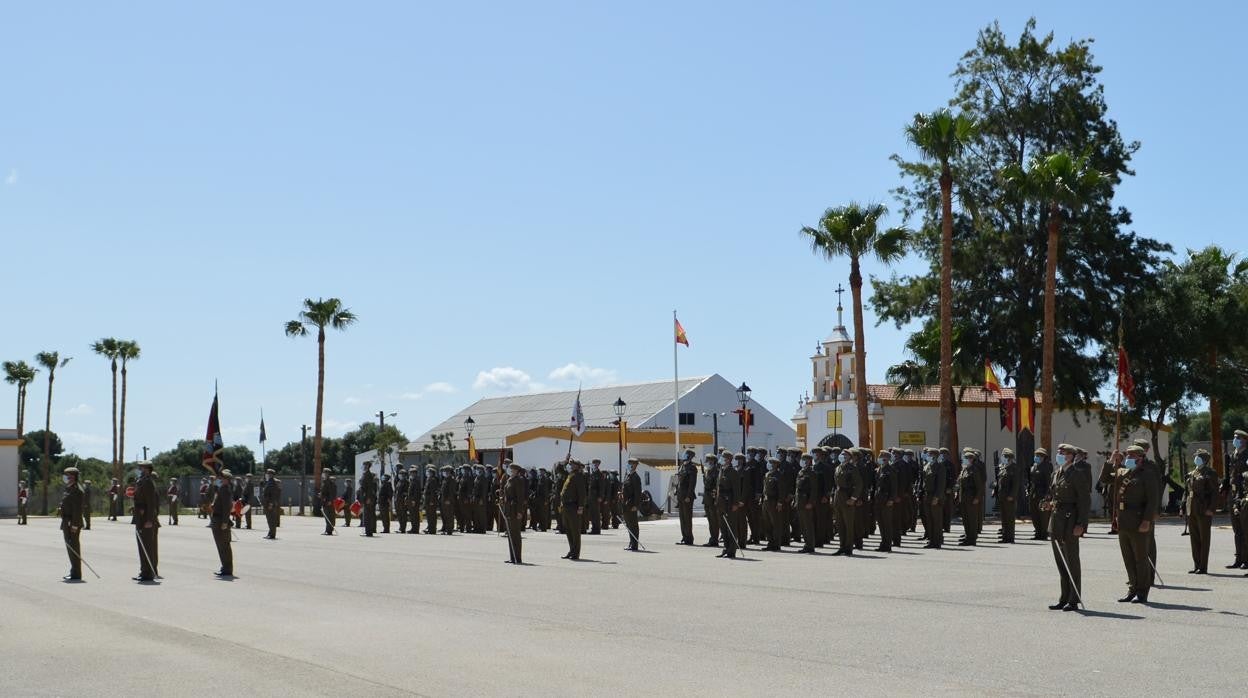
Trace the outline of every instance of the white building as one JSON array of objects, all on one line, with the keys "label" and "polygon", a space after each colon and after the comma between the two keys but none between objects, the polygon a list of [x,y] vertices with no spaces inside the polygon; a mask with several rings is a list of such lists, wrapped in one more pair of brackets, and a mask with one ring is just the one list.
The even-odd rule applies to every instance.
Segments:
[{"label": "white building", "polygon": [[17,489],[19,477],[19,448],[24,441],[15,429],[0,429],[0,517],[16,516],[17,512]]}]

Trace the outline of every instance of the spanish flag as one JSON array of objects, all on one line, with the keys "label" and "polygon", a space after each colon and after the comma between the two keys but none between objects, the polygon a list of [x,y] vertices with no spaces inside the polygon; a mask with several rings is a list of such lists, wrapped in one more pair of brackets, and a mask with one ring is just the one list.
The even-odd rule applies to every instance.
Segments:
[{"label": "spanish flag", "polygon": [[1017,427],[1019,431],[1026,430],[1034,434],[1035,429],[1034,420],[1034,402],[1033,398],[1021,397],[1017,397],[1018,413]]},{"label": "spanish flag", "polygon": [[989,392],[996,393],[999,397],[1001,394],[1001,388],[1000,383],[990,361],[986,359],[984,366],[985,370],[984,387],[985,392]]},{"label": "spanish flag", "polygon": [[468,459],[470,463],[477,463],[477,451],[474,438],[470,435],[467,437],[468,455]]},{"label": "spanish flag", "polygon": [[835,364],[833,380],[833,392],[839,394],[841,390],[841,374],[842,372],[841,363],[838,356],[835,361]]},{"label": "spanish flag", "polygon": [[678,319],[675,319],[675,343],[684,345],[689,348],[689,341],[685,331]]}]

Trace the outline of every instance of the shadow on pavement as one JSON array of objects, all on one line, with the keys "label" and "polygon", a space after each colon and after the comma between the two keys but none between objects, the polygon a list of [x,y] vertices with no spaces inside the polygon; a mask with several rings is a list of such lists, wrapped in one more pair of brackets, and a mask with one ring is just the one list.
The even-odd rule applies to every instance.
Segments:
[{"label": "shadow on pavement", "polygon": [[1134,615],[1102,611],[1078,610],[1075,612],[1082,616],[1105,618],[1131,620],[1141,620],[1145,617]]}]

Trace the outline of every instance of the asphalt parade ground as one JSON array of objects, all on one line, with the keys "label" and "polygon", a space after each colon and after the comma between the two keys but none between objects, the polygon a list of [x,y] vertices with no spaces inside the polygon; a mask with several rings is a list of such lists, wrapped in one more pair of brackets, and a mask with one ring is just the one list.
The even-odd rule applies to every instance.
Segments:
[{"label": "asphalt parade ground", "polygon": [[[1224,570],[1234,554],[1225,518],[1215,526],[1209,575],[1190,575],[1190,551],[1181,524],[1163,523],[1158,530],[1159,570],[1166,584],[1153,589],[1149,605],[1119,604],[1126,580],[1117,542],[1096,522],[1081,546],[1086,612],[1049,611],[1058,596],[1058,577],[1049,543],[1030,540],[1030,523],[1018,523],[1018,545],[998,546],[993,522],[978,547],[923,550],[913,534],[893,553],[873,552],[874,538],[853,559],[749,549],[744,560],[720,560],[712,548],[677,546],[679,524],[671,519],[641,524],[641,540],[650,552],[627,553],[625,528],[583,538],[582,561],[564,561],[565,538],[554,533],[525,533],[523,566],[507,565],[507,540],[495,534],[362,536],[355,525],[321,537],[319,520],[285,517],[277,541],[262,540],[264,529],[237,530],[234,580],[217,580],[218,559],[206,523],[191,515],[159,532],[160,583],[139,584],[134,527],[97,518],[82,536],[83,554],[102,579],[84,568],[84,583],[61,582],[69,567],[56,519],[31,517],[29,527],[0,521],[0,696],[175,695],[429,695],[433,696],[598,695],[1232,695],[1242,691],[1248,586],[1242,570]],[[706,541],[704,520],[696,520],[698,543]]]}]

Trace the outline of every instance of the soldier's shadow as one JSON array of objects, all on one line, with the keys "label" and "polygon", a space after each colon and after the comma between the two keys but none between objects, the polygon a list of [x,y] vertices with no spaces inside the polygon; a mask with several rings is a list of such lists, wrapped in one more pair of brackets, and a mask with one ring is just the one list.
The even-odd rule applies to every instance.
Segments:
[{"label": "soldier's shadow", "polygon": [[1082,616],[1129,620],[1143,620],[1143,616],[1102,611],[1094,611],[1082,609],[1075,612]]},{"label": "soldier's shadow", "polygon": [[1194,606],[1181,604],[1172,604],[1155,601],[1149,601],[1143,605],[1152,608],[1158,608],[1164,610],[1177,610],[1202,612],[1214,610],[1209,607]]},{"label": "soldier's shadow", "polygon": [[1163,585],[1157,584],[1154,588],[1162,589],[1184,591],[1207,592],[1212,590],[1208,588],[1202,588],[1168,585]]},{"label": "soldier's shadow", "polygon": [[586,558],[577,558],[579,559],[571,560],[572,562],[585,563],[590,563],[606,565],[615,565],[619,563],[613,561],[605,561],[597,560]]}]

